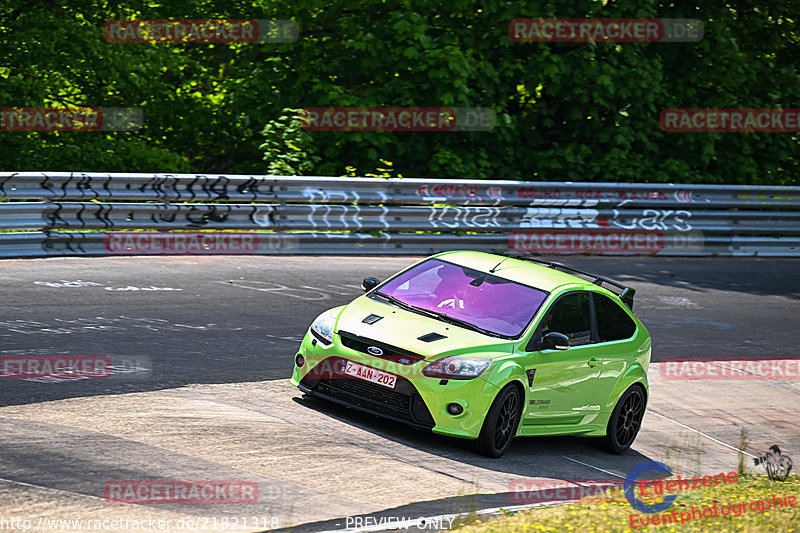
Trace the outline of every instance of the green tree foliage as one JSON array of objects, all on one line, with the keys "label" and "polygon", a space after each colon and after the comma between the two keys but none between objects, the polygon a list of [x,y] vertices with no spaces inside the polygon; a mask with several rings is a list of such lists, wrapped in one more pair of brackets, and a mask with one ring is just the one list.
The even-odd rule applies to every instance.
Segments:
[{"label": "green tree foliage", "polygon": [[[798,135],[790,133],[666,133],[658,126],[659,112],[665,108],[800,108],[798,0],[710,1],[691,4],[641,0],[600,1],[578,0],[501,1],[435,0],[324,1],[316,0],[186,0],[83,3],[7,1],[0,8],[0,107],[80,106],[141,108],[146,126],[137,132],[0,132],[0,167],[8,170],[144,171],[346,175],[352,167],[368,172],[393,161],[395,174],[411,177],[501,178],[533,180],[644,181],[798,184]],[[699,43],[517,43],[508,38],[508,21],[528,17],[696,18],[705,22],[705,38]],[[297,108],[330,106],[375,107],[489,107],[497,113],[497,126],[489,132],[309,132],[302,129]],[[298,23],[301,38],[295,43],[223,44],[106,43],[101,29],[108,19],[292,19]]]}]

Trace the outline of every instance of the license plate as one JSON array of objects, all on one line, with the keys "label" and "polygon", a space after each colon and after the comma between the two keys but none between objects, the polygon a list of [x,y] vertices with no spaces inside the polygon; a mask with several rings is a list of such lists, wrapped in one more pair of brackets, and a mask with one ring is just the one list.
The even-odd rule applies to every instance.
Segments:
[{"label": "license plate", "polygon": [[394,389],[396,384],[397,376],[392,374],[364,366],[350,361],[346,361],[343,370],[345,374],[354,377],[380,385],[389,388]]}]

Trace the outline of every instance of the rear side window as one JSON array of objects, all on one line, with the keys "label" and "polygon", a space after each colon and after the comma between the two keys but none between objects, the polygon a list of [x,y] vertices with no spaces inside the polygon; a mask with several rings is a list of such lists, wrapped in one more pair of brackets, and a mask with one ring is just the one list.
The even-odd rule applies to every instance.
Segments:
[{"label": "rear side window", "polygon": [[601,294],[593,293],[599,340],[601,342],[606,342],[627,339],[633,336],[636,329],[636,325],[626,312],[618,304],[608,297]]},{"label": "rear side window", "polygon": [[558,332],[568,336],[571,345],[591,343],[591,329],[589,299],[588,293],[582,292],[566,294],[555,303],[542,323],[541,332],[542,337],[550,332]]}]

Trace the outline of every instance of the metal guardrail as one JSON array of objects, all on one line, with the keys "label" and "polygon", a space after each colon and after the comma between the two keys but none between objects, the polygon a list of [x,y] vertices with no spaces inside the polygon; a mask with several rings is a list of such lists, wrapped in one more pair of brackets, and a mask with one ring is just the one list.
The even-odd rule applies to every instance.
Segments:
[{"label": "metal guardrail", "polygon": [[[23,233],[0,233],[0,257],[22,256],[187,253],[425,254],[446,249],[508,250],[532,253],[575,253],[689,255],[743,255],[800,256],[800,187],[769,187],[514,181],[199,175],[5,172],[0,177],[0,225],[0,231],[27,231]],[[156,230],[147,232],[121,232],[116,230]]]},{"label": "metal guardrail", "polygon": [[458,231],[507,232],[522,229],[601,229],[688,232],[695,231],[724,234],[742,233],[743,229],[752,234],[800,235],[800,211],[749,211],[622,209],[481,207],[463,206],[389,206],[269,204],[167,204],[74,202],[64,203],[14,202],[0,204],[0,230],[43,230],[66,229],[74,230],[141,229],[253,229],[282,231],[303,230],[350,231]]},{"label": "metal guardrail", "polygon": [[[508,236],[500,234],[464,235],[448,234],[431,234],[423,237],[413,234],[386,234],[376,235],[361,233],[342,234],[313,232],[297,233],[189,233],[121,232],[94,233],[84,232],[33,232],[8,235],[17,242],[0,244],[0,256],[126,255],[195,254],[295,254],[348,255],[366,254],[385,255],[425,255],[444,250],[468,249],[491,252],[510,249]],[[783,256],[800,255],[800,238],[748,237],[688,237],[670,235],[663,237],[661,251],[653,252],[657,255],[711,256]],[[790,247],[799,252],[786,253]],[[8,253],[8,247],[15,253]]]},{"label": "metal guardrail", "polygon": [[208,201],[301,203],[324,204],[380,204],[427,205],[444,203],[461,205],[593,207],[598,206],[677,207],[700,206],[716,208],[765,207],[792,207],[800,209],[800,187],[654,184],[642,183],[526,182],[503,180],[401,179],[383,178],[299,177],[183,174],[141,174],[37,172],[0,172],[0,199],[43,200],[120,200],[176,202],[197,202]]}]

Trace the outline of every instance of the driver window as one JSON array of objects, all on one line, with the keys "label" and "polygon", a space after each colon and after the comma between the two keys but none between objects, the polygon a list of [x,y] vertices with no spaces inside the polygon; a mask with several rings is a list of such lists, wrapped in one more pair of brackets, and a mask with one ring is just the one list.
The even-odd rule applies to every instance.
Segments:
[{"label": "driver window", "polygon": [[542,323],[541,334],[540,338],[550,332],[558,332],[566,335],[570,340],[570,345],[574,346],[591,343],[591,329],[589,299],[588,293],[571,293],[562,297],[553,305]]}]

